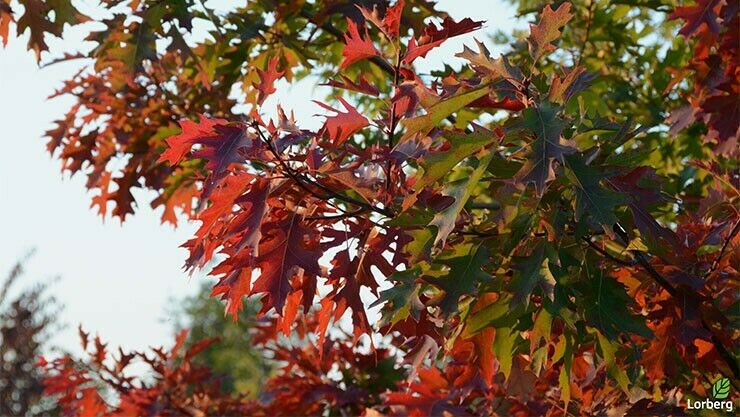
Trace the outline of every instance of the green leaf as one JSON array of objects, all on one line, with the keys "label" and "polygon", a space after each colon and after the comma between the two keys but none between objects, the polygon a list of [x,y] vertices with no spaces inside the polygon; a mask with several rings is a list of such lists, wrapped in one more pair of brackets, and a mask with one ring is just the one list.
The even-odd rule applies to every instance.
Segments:
[{"label": "green leaf", "polygon": [[541,339],[548,340],[550,336],[553,317],[547,309],[541,308],[535,319],[530,338],[530,352],[534,351]]},{"label": "green leaf", "polygon": [[400,140],[400,144],[417,133],[421,132],[425,134],[447,117],[453,113],[463,108],[473,101],[489,93],[489,87],[486,83],[471,90],[463,91],[445,99],[433,105],[427,110],[427,114],[408,119],[401,122],[406,129],[406,132]]},{"label": "green leaf", "polygon": [[550,103],[545,102],[536,107],[531,107],[524,110],[520,124],[515,127],[533,132],[534,138],[530,145],[530,152],[525,163],[515,177],[517,181],[525,184],[534,183],[537,194],[541,196],[544,192],[546,183],[553,180],[555,176],[553,165],[555,159],[563,160],[564,155],[576,152],[575,144],[562,138],[562,133],[565,123],[557,115],[559,108]]},{"label": "green leaf", "polygon": [[611,234],[612,226],[618,221],[615,212],[616,208],[627,204],[628,200],[625,195],[611,190],[607,190],[600,185],[600,180],[608,176],[602,173],[584,163],[584,158],[578,155],[571,155],[565,158],[570,174],[569,176],[576,189],[576,216],[579,220],[586,214],[603,227],[606,232]]},{"label": "green leaf", "polygon": [[721,378],[714,383],[712,387],[712,397],[717,400],[720,400],[728,398],[730,390],[730,382],[729,378]]},{"label": "green leaf", "polygon": [[537,285],[541,287],[545,296],[551,300],[554,298],[554,288],[556,282],[549,268],[549,259],[546,257],[544,244],[539,244],[530,255],[525,257],[516,257],[514,261],[515,277],[512,279],[511,286],[513,294],[512,305],[521,304],[528,305],[530,296]]},{"label": "green leaf", "polygon": [[447,130],[443,132],[442,136],[449,142],[450,146],[447,150],[439,152],[434,152],[427,155],[419,162],[423,169],[423,173],[418,174],[413,188],[418,191],[438,180],[448,173],[461,161],[495,140],[496,138],[493,133],[485,129],[477,129],[471,134],[458,131]]},{"label": "green leaf", "polygon": [[518,336],[519,336],[519,332],[514,330],[511,328],[497,328],[496,330],[493,348],[495,356],[499,363],[500,369],[503,374],[507,380],[511,372],[514,354],[514,346]]},{"label": "green leaf", "polygon": [[646,326],[642,317],[636,316],[629,311],[628,307],[633,301],[622,284],[604,273],[601,268],[594,268],[590,273],[586,285],[583,289],[583,303],[585,310],[585,320],[598,329],[607,337],[612,340],[616,339],[620,333],[635,334],[645,337],[651,337],[652,333]]},{"label": "green leaf", "polygon": [[382,321],[393,325],[407,318],[411,314],[416,312],[411,310],[416,305],[420,305],[417,295],[417,291],[419,286],[416,282],[416,278],[421,274],[421,268],[419,266],[403,271],[398,271],[392,274],[388,279],[395,284],[387,289],[380,292],[378,299],[369,307],[371,308],[386,303],[382,310]]},{"label": "green leaf", "polygon": [[626,372],[620,368],[616,361],[616,356],[617,346],[611,342],[599,331],[595,330],[598,341],[598,345],[605,363],[608,375],[614,380],[623,392],[629,394],[629,381]]},{"label": "green leaf", "polygon": [[486,327],[492,327],[496,328],[503,327],[512,327],[518,322],[519,318],[527,314],[527,310],[523,303],[511,309],[511,297],[507,295],[502,295],[502,297],[468,317],[466,321],[466,325],[463,337],[468,338],[479,332]]},{"label": "green leaf", "polygon": [[493,153],[489,151],[485,151],[483,155],[479,158],[479,164],[469,177],[454,182],[446,187],[442,194],[455,198],[455,200],[451,205],[435,215],[429,226],[437,226],[437,235],[434,241],[434,247],[440,247],[444,246],[446,239],[453,229],[458,216],[465,204],[472,194],[476,185],[486,171],[488,165],[493,157]]},{"label": "green leaf", "polygon": [[438,287],[444,291],[444,295],[438,303],[445,314],[452,313],[458,309],[458,301],[461,296],[474,294],[477,284],[490,279],[490,275],[482,270],[482,266],[489,264],[489,251],[483,244],[483,240],[478,240],[477,244],[470,242],[457,245],[451,250],[444,252],[437,257],[438,266],[448,268],[447,272],[437,275],[424,277],[426,281]]},{"label": "green leaf", "polygon": [[573,358],[573,344],[571,338],[566,335],[563,335],[553,357],[553,363],[556,363],[562,356],[563,360],[563,364],[560,371],[558,379],[561,394],[561,398],[565,404],[564,408],[566,411],[571,396],[570,383]]}]

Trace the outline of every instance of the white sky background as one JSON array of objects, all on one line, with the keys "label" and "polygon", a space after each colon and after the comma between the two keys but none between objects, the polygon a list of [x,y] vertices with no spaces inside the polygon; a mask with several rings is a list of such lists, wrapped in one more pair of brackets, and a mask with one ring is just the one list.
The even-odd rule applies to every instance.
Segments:
[{"label": "white sky background", "polygon": [[[139,203],[136,214],[128,217],[123,225],[116,219],[102,220],[90,206],[91,194],[85,190],[85,175],[61,177],[59,160],[51,158],[46,151],[44,133],[71,106],[71,98],[47,100],[48,96],[79,68],[82,63],[74,61],[39,69],[32,52],[25,51],[27,36],[11,39],[6,49],[0,49],[0,168],[0,277],[5,277],[13,264],[34,247],[37,252],[26,265],[26,274],[17,287],[58,276],[62,279],[51,287],[52,293],[65,305],[59,320],[67,326],[54,337],[53,342],[62,349],[80,352],[76,327],[79,323],[87,330],[101,335],[110,345],[139,350],[147,347],[172,344],[172,318],[166,316],[172,301],[197,292],[203,273],[189,277],[181,269],[187,250],[178,247],[196,230],[196,225],[183,221],[177,229],[160,224],[160,212],[148,207],[153,195],[138,189],[133,192]],[[452,39],[423,59],[416,60],[423,71],[442,67],[445,62],[459,68],[462,61],[451,56],[462,50],[463,43],[474,47],[473,36],[484,41],[495,56],[501,51],[489,41],[489,35],[500,29],[506,32],[527,26],[514,18],[515,10],[508,2],[485,0],[439,0],[437,9],[448,11],[456,20],[466,17],[487,21],[482,30]],[[310,80],[291,86],[281,83],[277,93],[266,102],[265,109],[280,103],[287,111],[294,110],[300,127],[317,127],[323,119],[312,117],[321,110],[309,100],[324,97],[324,91],[314,91]],[[48,39],[51,49],[80,49],[82,33],[66,30],[64,41]],[[96,3],[85,0],[76,2],[82,11],[90,11]]]}]

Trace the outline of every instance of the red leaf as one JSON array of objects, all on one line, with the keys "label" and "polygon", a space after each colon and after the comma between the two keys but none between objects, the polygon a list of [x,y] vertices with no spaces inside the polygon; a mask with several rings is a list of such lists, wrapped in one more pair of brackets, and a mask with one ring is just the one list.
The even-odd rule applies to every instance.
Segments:
[{"label": "red leaf", "polygon": [[190,249],[190,256],[186,263],[186,268],[202,267],[210,260],[214,250],[221,245],[221,240],[223,236],[224,223],[231,214],[237,198],[243,194],[249,187],[251,182],[254,177],[246,172],[231,176],[227,176],[208,198],[210,205],[197,216],[197,220],[202,222],[193,239],[184,245]]},{"label": "red leaf", "polygon": [[501,109],[511,111],[519,111],[525,108],[524,103],[514,98],[508,97],[504,97],[502,100],[498,101],[494,99],[489,95],[486,95],[471,102],[467,107],[472,108],[488,108]]},{"label": "red leaf", "polygon": [[0,38],[2,41],[3,47],[7,46],[9,35],[9,25],[11,21],[13,21],[12,9],[11,9],[9,4],[4,3],[0,3]]},{"label": "red leaf", "polygon": [[250,268],[242,268],[231,271],[227,276],[220,279],[218,283],[213,288],[210,295],[212,298],[221,294],[221,299],[226,301],[225,312],[226,315],[231,315],[233,322],[237,321],[239,312],[243,306],[242,297],[250,294],[250,290],[253,270]]},{"label": "red leaf", "polygon": [[243,124],[231,124],[219,119],[208,119],[201,115],[200,123],[195,123],[186,119],[180,122],[182,133],[167,139],[168,148],[160,157],[158,162],[166,161],[173,165],[178,163],[191,149],[195,145],[201,145],[197,150],[192,151],[192,158],[201,158],[207,160],[206,168],[210,173],[201,196],[204,199],[208,197],[215,186],[218,179],[222,177],[229,164],[246,162],[246,155],[259,156],[262,151],[262,142],[255,139],[254,135],[248,131]]},{"label": "red leaf", "polygon": [[388,9],[384,17],[383,22],[383,27],[385,32],[392,37],[397,37],[399,33],[400,26],[402,13],[405,6],[405,0],[399,0],[396,4]]},{"label": "red leaf", "polygon": [[721,28],[718,22],[718,17],[717,13],[722,4],[721,0],[697,0],[697,4],[693,6],[678,7],[670,14],[669,19],[676,19],[680,18],[685,20],[686,22],[679,32],[684,37],[688,38],[704,24],[713,34],[719,34]]},{"label": "red leaf", "polygon": [[192,146],[197,143],[202,137],[214,135],[214,126],[221,124],[226,124],[227,121],[220,119],[210,119],[200,114],[199,124],[187,119],[182,119],[179,123],[182,131],[179,135],[173,136],[167,139],[168,149],[163,152],[159,157],[158,162],[167,162],[171,165],[175,165],[181,161],[190,151]]},{"label": "red leaf", "polygon": [[446,17],[442,23],[441,29],[433,22],[426,27],[423,35],[417,40],[412,37],[409,41],[406,54],[403,59],[403,63],[410,64],[418,57],[425,57],[428,52],[442,44],[446,40],[452,37],[458,36],[479,29],[482,25],[483,21],[474,21],[468,17],[456,23],[452,18]]},{"label": "red leaf", "polygon": [[[283,208],[273,208],[271,215],[274,220],[265,223],[262,227],[263,237],[259,246],[259,255],[257,263],[261,271],[259,278],[255,281],[252,293],[256,294],[263,293],[268,294],[262,310],[267,311],[273,306],[277,312],[282,313],[286,298],[290,290],[290,282],[295,274],[303,274],[314,278],[322,273],[318,261],[321,255],[318,246],[318,237],[315,230],[304,227],[301,215]],[[304,294],[304,297],[313,295]]]},{"label": "red leaf", "polygon": [[388,8],[383,18],[380,18],[376,6],[373,7],[373,11],[371,12],[364,8],[359,8],[365,18],[376,26],[390,39],[394,39],[398,37],[402,13],[405,6],[405,0],[400,0],[393,6]]},{"label": "red leaf", "polygon": [[[659,224],[655,218],[650,214],[650,207],[665,200],[661,194],[660,179],[652,168],[645,167],[637,167],[626,175],[609,178],[608,183],[616,190],[624,193],[630,197],[629,208],[633,216],[634,223],[640,231],[642,235],[657,242],[661,238],[672,247],[679,247],[678,239],[673,231]],[[646,187],[644,182],[654,186],[650,188]]]},{"label": "red leaf", "polygon": [[571,5],[570,3],[562,3],[554,12],[549,4],[543,9],[541,19],[538,24],[534,24],[530,25],[530,35],[528,39],[530,55],[536,61],[547,53],[555,49],[555,46],[550,43],[559,38],[560,34],[560,29],[574,16],[569,13]]},{"label": "red leaf", "polygon": [[258,91],[257,103],[261,105],[268,96],[275,92],[274,82],[283,76],[284,71],[277,71],[277,66],[279,62],[279,57],[275,56],[269,61],[267,70],[256,69],[260,79],[260,83],[253,83],[253,85]]},{"label": "red leaf", "polygon": [[379,53],[368,36],[366,28],[365,33],[366,39],[362,38],[354,21],[347,19],[348,25],[348,33],[345,33],[344,37],[346,45],[345,46],[342,53],[344,59],[339,68],[343,69],[348,66],[357,61],[377,56],[379,56]]},{"label": "red leaf", "polygon": [[737,91],[724,94],[724,91],[720,91],[720,94],[707,98],[702,105],[702,110],[710,115],[707,123],[713,133],[715,133],[717,141],[719,142],[722,153],[733,155],[738,154],[737,144],[737,140],[740,130],[740,99]]},{"label": "red leaf", "polygon": [[346,114],[340,111],[318,101],[313,101],[318,105],[337,114],[338,115],[326,118],[325,127],[330,139],[334,142],[335,145],[339,145],[345,141],[353,134],[359,130],[369,125],[369,121],[352,106],[342,98],[337,98],[347,111]]},{"label": "red leaf", "polygon": [[331,80],[324,84],[323,85],[331,86],[337,88],[354,91],[371,95],[376,97],[379,95],[379,91],[376,87],[372,85],[365,79],[363,75],[360,75],[356,83],[349,78],[341,74],[340,75],[343,81],[342,82]]},{"label": "red leaf", "polygon": [[112,175],[110,171],[106,171],[102,173],[102,174],[98,183],[98,186],[100,190],[100,194],[92,198],[90,208],[98,206],[98,214],[104,218],[106,214],[107,210],[107,203],[110,198],[112,194],[109,190],[110,183]]}]

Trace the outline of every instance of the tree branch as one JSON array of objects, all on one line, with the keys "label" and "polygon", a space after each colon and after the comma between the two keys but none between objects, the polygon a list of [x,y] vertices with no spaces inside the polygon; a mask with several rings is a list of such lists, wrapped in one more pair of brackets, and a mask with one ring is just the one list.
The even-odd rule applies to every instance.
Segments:
[{"label": "tree branch", "polygon": [[[277,150],[274,146],[271,140],[264,135],[258,123],[255,120],[251,125],[256,131],[261,140],[265,143],[268,148],[288,176],[296,182],[305,191],[319,199],[327,201],[331,198],[335,198],[362,208],[369,211],[372,211],[387,217],[392,217],[392,212],[384,208],[379,208],[369,204],[341,194],[322,184],[316,181],[309,179],[305,174],[297,172],[290,167],[280,156]],[[323,195],[318,193],[306,184],[311,184],[329,194]]]},{"label": "tree branch", "polygon": [[740,219],[735,224],[729,235],[723,245],[719,253],[713,262],[709,270],[705,273],[704,277],[705,279],[715,271],[718,267],[722,258],[728,247],[740,229]]},{"label": "tree branch", "polygon": [[618,264],[625,266],[634,266],[636,263],[636,261],[629,261],[617,258],[600,247],[593,242],[590,237],[585,236],[581,238],[590,246],[590,247],[603,256],[608,259]]},{"label": "tree branch", "polygon": [[[658,284],[662,287],[672,296],[676,298],[690,296],[699,304],[702,300],[697,294],[688,292],[683,290],[679,292],[677,289],[653,268],[644,252],[636,250],[632,250],[632,252],[638,262]],[[730,352],[716,335],[713,328],[709,324],[705,318],[701,309],[699,309],[700,320],[703,328],[710,333],[713,345],[722,359],[730,369],[735,379],[740,378],[740,367]],[[619,223],[616,223],[613,228],[618,237],[622,240],[626,247],[629,243],[630,239],[625,230]]]}]

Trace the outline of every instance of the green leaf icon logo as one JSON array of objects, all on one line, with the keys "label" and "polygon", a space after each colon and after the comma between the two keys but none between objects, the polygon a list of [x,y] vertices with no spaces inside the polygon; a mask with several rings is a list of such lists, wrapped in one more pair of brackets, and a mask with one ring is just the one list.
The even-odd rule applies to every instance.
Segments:
[{"label": "green leaf icon logo", "polygon": [[725,399],[729,396],[730,388],[730,382],[729,378],[721,378],[713,384],[712,389],[712,394],[713,398],[718,400]]}]

